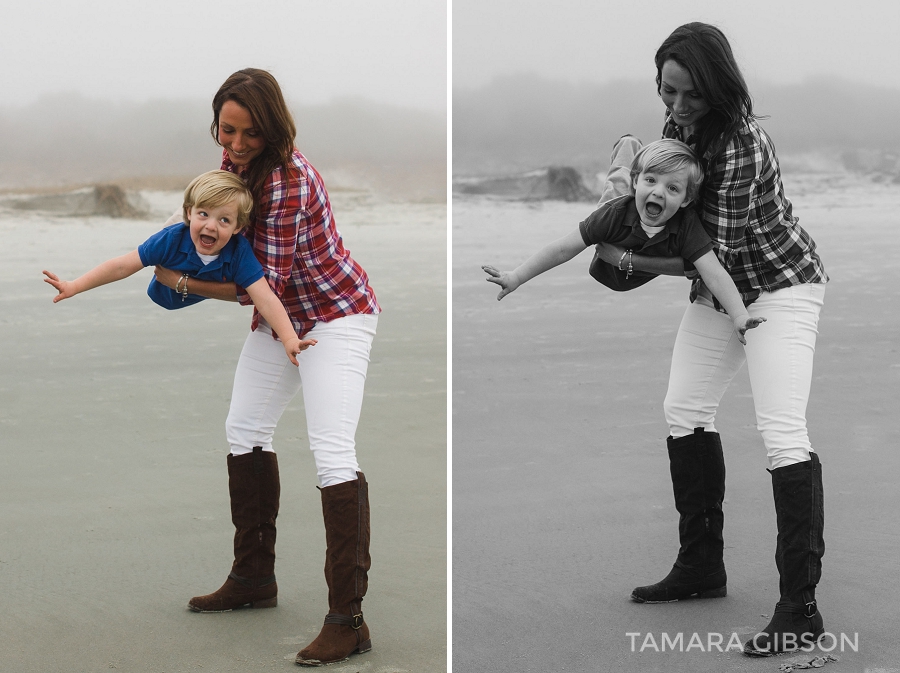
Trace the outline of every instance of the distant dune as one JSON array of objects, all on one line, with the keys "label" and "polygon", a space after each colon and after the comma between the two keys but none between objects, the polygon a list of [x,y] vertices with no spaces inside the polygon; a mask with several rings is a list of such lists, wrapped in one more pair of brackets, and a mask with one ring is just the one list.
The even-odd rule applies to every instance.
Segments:
[{"label": "distant dune", "polygon": [[[646,141],[659,137],[665,110],[656,94],[654,82],[619,81],[604,85],[586,83],[576,84],[548,80],[534,75],[524,74],[499,78],[481,89],[456,89],[453,93],[453,176],[494,175],[566,164],[588,175],[607,168],[609,151],[617,138],[628,131]],[[755,113],[768,116],[760,122],[773,138],[786,170],[867,172],[879,179],[894,180],[900,173],[900,91],[835,80],[812,79],[796,85],[753,85]]]},{"label": "distant dune", "polygon": [[[212,114],[207,100],[156,100],[143,103],[112,103],[71,94],[48,96],[27,107],[0,107],[0,122],[4,130],[4,151],[0,157],[0,190],[47,190],[112,182],[131,187],[180,189],[196,174],[218,167],[221,153],[208,132]],[[428,201],[443,200],[446,194],[446,122],[442,114],[388,106],[357,99],[346,99],[315,106],[291,105],[298,129],[297,146],[325,176],[329,189],[360,188],[377,190],[408,199]]]}]

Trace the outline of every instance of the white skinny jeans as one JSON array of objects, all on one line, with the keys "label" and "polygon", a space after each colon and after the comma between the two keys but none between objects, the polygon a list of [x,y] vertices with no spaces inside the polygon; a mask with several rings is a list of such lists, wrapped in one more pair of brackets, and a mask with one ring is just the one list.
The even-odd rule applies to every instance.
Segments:
[{"label": "white skinny jeans", "polygon": [[751,316],[764,316],[768,321],[746,333],[747,346],[742,346],[735,335],[731,318],[727,314],[716,311],[709,301],[701,297],[687,308],[677,335],[673,353],[668,390],[663,406],[672,437],[686,436],[698,427],[715,432],[714,421],[719,403],[730,382],[746,360],[748,367],[758,426],[763,438],[771,469],[809,460],[810,445],[806,423],[806,410],[809,397],[819,314],[823,305],[825,284],[801,284],[763,294],[747,308]]},{"label": "white skinny jeans", "polygon": [[298,354],[299,368],[291,364],[280,341],[276,341],[265,326],[251,332],[246,339],[236,370],[231,403],[226,423],[226,436],[233,455],[249,454],[256,445],[270,452],[276,426],[287,405],[302,387],[310,448],[314,455],[320,487],[325,487],[354,480],[358,469],[355,447],[355,433],[360,415],[369,356],[377,325],[377,315],[357,314],[317,323],[305,337],[319,340],[317,344]]}]

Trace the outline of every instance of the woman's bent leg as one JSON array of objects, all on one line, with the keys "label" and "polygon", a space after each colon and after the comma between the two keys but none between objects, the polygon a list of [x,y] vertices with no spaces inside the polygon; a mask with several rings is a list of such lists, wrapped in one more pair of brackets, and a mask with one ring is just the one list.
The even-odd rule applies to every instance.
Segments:
[{"label": "woman's bent leg", "polygon": [[667,602],[689,597],[719,597],[727,594],[727,578],[723,557],[723,504],[725,485],[725,467],[721,441],[714,425],[715,416],[721,397],[743,362],[743,354],[729,318],[715,310],[707,300],[699,299],[686,310],[677,336],[673,354],[668,391],[664,405],[670,433],[667,443],[675,505],[679,515],[679,552],[673,568],[663,580],[655,584],[635,588],[631,599],[641,602]]},{"label": "woman's bent leg", "polygon": [[[263,451],[273,452],[273,438],[276,426],[285,409],[301,387],[301,379],[295,366],[288,360],[282,344],[261,328],[250,333],[246,340],[236,368],[230,408],[226,423],[226,436],[232,455],[240,455],[252,452],[254,447],[260,446]],[[317,345],[297,355],[301,363],[312,356]]]},{"label": "woman's bent leg", "polygon": [[188,607],[197,612],[219,612],[241,607],[275,607],[277,600],[277,585],[274,572],[276,532],[276,520],[279,508],[280,484],[277,457],[272,448],[274,429],[284,409],[299,388],[300,380],[295,368],[286,357],[282,345],[263,329],[248,334],[236,369],[230,410],[226,424],[226,434],[231,450],[227,458],[232,519],[235,528],[234,545],[234,560],[231,571],[223,586],[211,594],[191,598]]},{"label": "woman's bent leg", "polygon": [[[664,409],[671,436],[675,438],[691,435],[697,427],[715,433],[715,417],[721,398],[745,360],[743,348],[734,331],[732,321],[727,315],[718,311],[706,299],[698,298],[685,312],[674,345],[668,388],[664,404]],[[748,334],[748,341],[755,336],[755,331]],[[764,324],[758,330],[766,329]]]}]

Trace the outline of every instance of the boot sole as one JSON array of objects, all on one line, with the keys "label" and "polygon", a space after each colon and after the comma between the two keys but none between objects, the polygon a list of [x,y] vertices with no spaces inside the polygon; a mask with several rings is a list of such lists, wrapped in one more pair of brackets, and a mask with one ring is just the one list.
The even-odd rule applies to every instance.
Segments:
[{"label": "boot sole", "polygon": [[188,607],[192,612],[203,613],[222,613],[240,609],[254,609],[273,608],[277,606],[277,596],[273,598],[250,602],[239,605],[229,608],[225,608],[216,610],[200,608],[189,603]]},{"label": "boot sole", "polygon": [[727,596],[727,585],[723,587],[696,592],[682,597],[665,600],[649,600],[641,597],[634,593],[631,594],[631,599],[636,602],[647,604],[657,604],[670,603],[693,598],[719,598]]},{"label": "boot sole", "polygon": [[360,654],[368,652],[372,649],[371,638],[358,645],[356,649],[351,652],[346,658],[328,662],[323,662],[319,660],[301,659],[298,654],[297,658],[295,658],[295,664],[302,666],[316,667],[321,666],[325,666],[344,662],[349,660],[351,655],[356,654]]}]

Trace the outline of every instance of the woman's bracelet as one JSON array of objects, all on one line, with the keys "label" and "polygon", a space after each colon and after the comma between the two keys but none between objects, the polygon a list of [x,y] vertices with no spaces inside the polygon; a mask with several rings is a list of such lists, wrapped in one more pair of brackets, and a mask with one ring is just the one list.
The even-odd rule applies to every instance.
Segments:
[{"label": "woman's bracelet", "polygon": [[626,281],[632,275],[634,271],[633,264],[633,250],[627,250],[628,259],[626,275]]},{"label": "woman's bracelet", "polygon": [[190,277],[188,273],[183,273],[180,279],[176,283],[175,289],[176,293],[180,293],[182,296],[182,300],[184,302],[188,295],[188,280]]},{"label": "woman's bracelet", "polygon": [[629,250],[625,250],[620,258],[619,262],[618,263],[618,268],[621,272],[627,270],[623,266],[623,262],[626,256],[627,255],[628,255],[630,251]]}]

